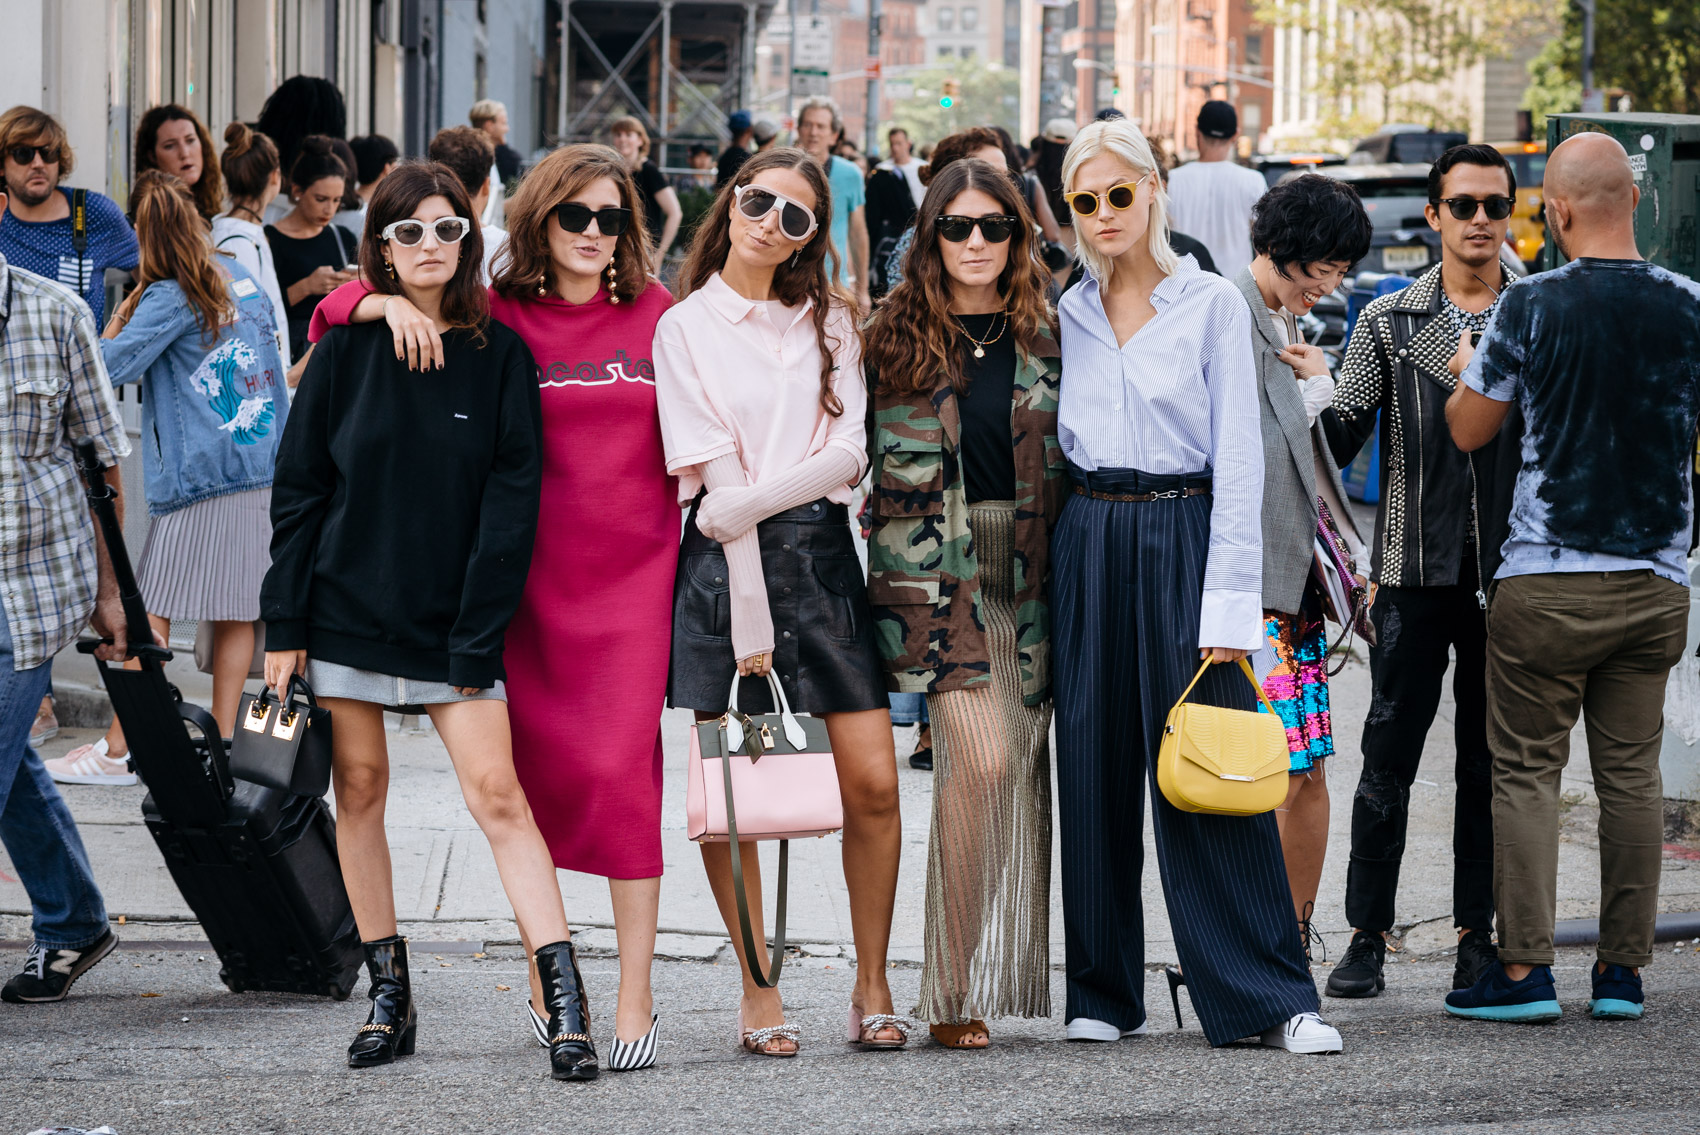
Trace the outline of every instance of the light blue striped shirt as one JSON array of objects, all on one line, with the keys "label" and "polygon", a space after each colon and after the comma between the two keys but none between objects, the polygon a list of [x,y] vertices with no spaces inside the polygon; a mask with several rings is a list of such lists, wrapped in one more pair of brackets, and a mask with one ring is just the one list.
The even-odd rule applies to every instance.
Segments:
[{"label": "light blue striped shirt", "polygon": [[1229,280],[1202,271],[1189,255],[1150,297],[1157,314],[1124,344],[1118,344],[1102,304],[1098,283],[1090,275],[1065,294],[1059,306],[1064,373],[1059,410],[1059,439],[1067,459],[1084,470],[1123,468],[1158,474],[1213,472],[1213,499],[1199,645],[1257,649],[1263,644],[1261,510],[1264,464],[1250,314],[1243,295]]}]

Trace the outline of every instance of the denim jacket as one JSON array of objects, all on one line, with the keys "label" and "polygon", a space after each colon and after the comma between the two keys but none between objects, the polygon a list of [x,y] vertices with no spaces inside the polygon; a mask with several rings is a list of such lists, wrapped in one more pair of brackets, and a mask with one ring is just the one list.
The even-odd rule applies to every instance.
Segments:
[{"label": "denim jacket", "polygon": [[149,515],[162,515],[217,496],[271,486],[277,444],[287,417],[288,402],[272,304],[258,282],[239,264],[223,260],[238,315],[209,341],[177,282],[168,280],[149,285],[127,324],[114,339],[101,341],[105,361],[113,384],[141,381],[143,417],[141,445]]}]

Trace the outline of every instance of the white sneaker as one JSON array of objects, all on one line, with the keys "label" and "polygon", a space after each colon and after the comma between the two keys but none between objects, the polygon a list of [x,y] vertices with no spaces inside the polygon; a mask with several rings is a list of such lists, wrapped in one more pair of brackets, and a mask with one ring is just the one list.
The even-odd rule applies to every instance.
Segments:
[{"label": "white sneaker", "polygon": [[1340,1033],[1334,1028],[1324,1023],[1317,1013],[1307,1012],[1296,1015],[1283,1024],[1268,1029],[1260,1034],[1260,1042],[1265,1046],[1300,1054],[1337,1054],[1343,1052],[1343,1043]]},{"label": "white sneaker", "polygon": [[1135,1029],[1121,1030],[1112,1024],[1099,1020],[1088,1018],[1074,1018],[1066,1023],[1066,1039],[1073,1041],[1114,1042],[1124,1037],[1146,1035],[1148,1031],[1148,1022],[1144,1022]]},{"label": "white sneaker", "polygon": [[62,757],[47,760],[42,763],[55,782],[63,784],[130,786],[138,783],[138,776],[130,770],[126,758],[109,758],[107,740],[103,737],[98,741],[72,749]]}]

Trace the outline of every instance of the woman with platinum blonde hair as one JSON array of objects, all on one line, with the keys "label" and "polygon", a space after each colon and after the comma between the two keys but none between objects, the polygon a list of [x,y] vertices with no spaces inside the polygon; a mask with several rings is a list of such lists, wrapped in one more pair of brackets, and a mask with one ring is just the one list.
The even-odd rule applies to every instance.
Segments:
[{"label": "woman with platinum blonde hair", "polygon": [[1209,1043],[1219,1047],[1254,1035],[1266,1046],[1307,1053],[1341,1051],[1341,1036],[1317,1016],[1318,998],[1293,926],[1291,901],[1274,815],[1237,817],[1181,812],[1156,791],[1156,761],[1164,720],[1203,659],[1217,663],[1193,687],[1190,699],[1244,710],[1256,705],[1255,690],[1237,664],[1262,644],[1262,442],[1249,310],[1237,287],[1169,249],[1166,193],[1150,146],[1130,121],[1086,125],[1068,148],[1062,182],[1087,276],[1060,301],[1063,370],[1058,432],[1072,486],[1052,541],[1055,686],[1069,1039],[1105,1042],[1145,1033],[1142,809],[1149,782],[1159,869],[1182,968],[1167,971],[1179,1026],[1179,985],[1187,985]]}]

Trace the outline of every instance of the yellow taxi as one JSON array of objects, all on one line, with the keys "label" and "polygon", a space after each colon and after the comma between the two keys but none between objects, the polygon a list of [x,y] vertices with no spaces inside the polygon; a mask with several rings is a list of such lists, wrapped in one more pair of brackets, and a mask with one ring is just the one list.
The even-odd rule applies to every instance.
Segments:
[{"label": "yellow taxi", "polygon": [[1533,269],[1544,245],[1543,187],[1547,148],[1546,141],[1490,143],[1507,158],[1516,176],[1517,186],[1516,202],[1510,223],[1509,233],[1518,257]]}]

